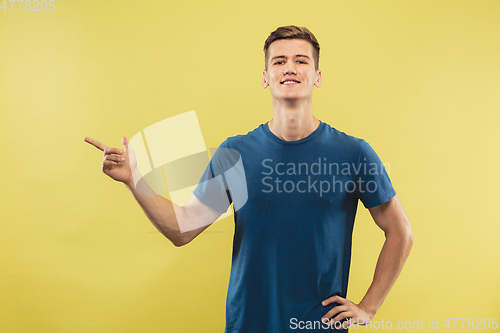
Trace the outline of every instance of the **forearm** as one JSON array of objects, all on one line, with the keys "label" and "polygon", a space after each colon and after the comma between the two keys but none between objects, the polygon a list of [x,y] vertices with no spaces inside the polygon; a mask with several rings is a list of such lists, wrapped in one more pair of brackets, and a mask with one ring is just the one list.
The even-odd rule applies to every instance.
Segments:
[{"label": "forearm", "polygon": [[183,218],[183,208],[163,197],[154,193],[148,186],[149,194],[141,193],[135,186],[133,182],[125,183],[126,188],[131,192],[135,199],[141,207],[147,217],[159,232],[171,241],[174,245],[179,246],[184,245],[187,241],[189,234],[187,233],[181,233],[179,226],[179,220]]},{"label": "forearm", "polygon": [[360,303],[373,316],[378,310],[387,296],[397,279],[410,252],[413,242],[411,230],[403,233],[391,235],[386,235],[386,239],[379,256],[376,266],[373,280],[366,294]]}]

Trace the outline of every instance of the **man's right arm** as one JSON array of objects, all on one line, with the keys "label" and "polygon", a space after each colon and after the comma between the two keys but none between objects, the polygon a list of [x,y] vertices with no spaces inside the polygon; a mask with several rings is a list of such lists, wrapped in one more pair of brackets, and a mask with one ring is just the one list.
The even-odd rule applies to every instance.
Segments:
[{"label": "man's right arm", "polygon": [[186,204],[180,206],[161,196],[156,194],[144,180],[139,181],[141,190],[139,191],[135,185],[132,174],[133,172],[137,173],[137,178],[143,178],[138,174],[137,163],[133,151],[129,150],[127,137],[122,137],[122,143],[124,150],[116,148],[108,147],[98,141],[85,136],[84,140],[103,152],[102,172],[115,180],[125,184],[141,207],[148,218],[156,228],[176,246],[183,246],[191,241],[210,225],[218,219],[222,214],[214,210],[206,205],[193,195]]},{"label": "man's right arm", "polygon": [[[134,182],[125,185],[131,192],[143,210],[145,214],[155,227],[161,233],[173,243],[176,247],[186,245],[219,218],[221,214],[202,203],[194,194],[185,205],[180,206],[159,195],[141,194],[135,187]],[[202,226],[192,230],[189,226]],[[181,232],[181,225],[183,230],[187,229],[190,231]]]}]

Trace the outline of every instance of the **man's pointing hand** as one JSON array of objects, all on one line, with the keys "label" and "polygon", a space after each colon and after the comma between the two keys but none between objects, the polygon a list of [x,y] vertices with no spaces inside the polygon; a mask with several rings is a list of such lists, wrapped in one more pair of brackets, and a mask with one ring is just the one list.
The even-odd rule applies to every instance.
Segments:
[{"label": "man's pointing hand", "polygon": [[125,136],[120,139],[124,150],[117,148],[109,147],[92,138],[86,137],[82,140],[92,145],[103,152],[103,158],[101,171],[116,181],[122,182],[128,185],[133,183],[130,160],[132,159],[134,164],[136,164],[135,158],[132,153],[129,157],[128,141]]}]

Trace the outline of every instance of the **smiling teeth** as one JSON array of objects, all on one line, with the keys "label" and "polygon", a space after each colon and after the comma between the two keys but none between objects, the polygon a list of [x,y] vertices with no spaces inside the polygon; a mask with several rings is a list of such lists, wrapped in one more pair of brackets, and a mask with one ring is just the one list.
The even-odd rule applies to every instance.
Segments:
[{"label": "smiling teeth", "polygon": [[297,81],[284,81],[283,84],[287,84],[298,83]]}]

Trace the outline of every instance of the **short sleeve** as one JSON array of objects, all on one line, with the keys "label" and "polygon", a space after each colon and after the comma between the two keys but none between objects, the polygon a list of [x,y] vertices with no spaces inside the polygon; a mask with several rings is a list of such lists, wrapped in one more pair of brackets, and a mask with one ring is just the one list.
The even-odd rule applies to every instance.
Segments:
[{"label": "short sleeve", "polygon": [[359,200],[361,200],[365,208],[373,208],[386,202],[392,198],[396,193],[393,187],[385,167],[379,157],[373,149],[365,140],[361,140],[356,177],[356,194]]},{"label": "short sleeve", "polygon": [[201,201],[208,206],[220,213],[225,213],[232,203],[235,211],[239,210],[248,200],[248,196],[246,178],[240,153],[236,150],[228,147],[228,140],[225,140],[218,148],[213,155],[198,184],[193,193]]}]

